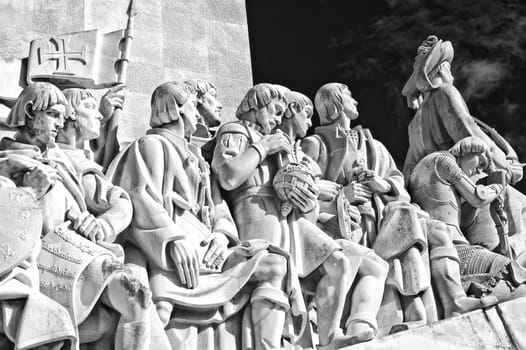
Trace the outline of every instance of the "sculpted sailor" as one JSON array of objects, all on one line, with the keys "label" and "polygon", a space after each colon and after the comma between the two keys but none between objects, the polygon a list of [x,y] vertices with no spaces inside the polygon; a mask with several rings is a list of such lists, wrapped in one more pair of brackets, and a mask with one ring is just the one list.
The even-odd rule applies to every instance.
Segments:
[{"label": "sculpted sailor", "polygon": [[[431,267],[434,285],[443,307],[445,318],[495,303],[496,299],[491,297],[479,299],[467,298],[465,291],[479,297],[493,293],[503,299],[509,296],[509,292],[525,281],[520,276],[523,270],[517,263],[504,256],[490,251],[482,246],[470,245],[460,229],[461,201],[465,201],[476,207],[485,206],[498,199],[507,184],[505,171],[496,169],[492,161],[490,150],[485,142],[475,137],[467,137],[458,142],[448,151],[434,152],[424,157],[414,169],[409,181],[409,188],[412,198],[423,210],[427,211],[438,227],[441,234],[429,235]],[[483,170],[489,172],[488,185],[475,184],[470,177]]]},{"label": "sculpted sailor", "polygon": [[[348,324],[347,334],[343,336],[340,326],[345,300],[357,270],[357,266],[351,266],[349,260],[335,241],[308,219],[317,216],[317,190],[296,177],[299,186],[292,186],[289,198],[294,210],[285,210],[273,184],[281,166],[287,166],[286,162],[280,161],[291,152],[291,144],[296,136],[304,135],[312,110],[312,104],[301,98],[287,106],[286,95],[291,92],[285,87],[262,83],[256,85],[247,92],[236,112],[239,121],[225,124],[218,131],[212,166],[222,187],[225,191],[242,239],[264,239],[289,251],[299,276],[305,278],[320,275],[315,282],[315,299],[318,315],[319,349],[333,348],[371,339],[375,334],[376,317],[375,303],[369,299],[366,290],[367,279],[360,280],[353,294],[353,302],[363,306],[363,312],[356,312]],[[285,131],[272,134],[273,130],[286,119]],[[379,286],[370,280],[374,288],[381,288],[383,279]],[[370,305],[372,310],[366,310]]]},{"label": "sculpted sailor", "polygon": [[[270,349],[280,349],[282,336],[292,336],[303,328],[305,309],[298,285],[291,285],[287,262],[283,253],[263,241],[242,243],[228,208],[222,199],[217,185],[210,179],[208,165],[201,156],[200,149],[188,141],[197,124],[196,96],[188,85],[178,82],[169,82],[158,86],[152,94],[151,128],[145,136],[133,143],[116,158],[109,171],[112,180],[129,191],[135,210],[135,214],[126,239],[126,251],[133,252],[135,264],[143,266],[148,275],[157,309],[174,349]],[[293,317],[297,317],[295,325],[301,329],[291,329]]]},{"label": "sculpted sailor", "polygon": [[[131,220],[132,208],[128,196],[120,189],[104,192],[105,187],[99,185],[94,171],[81,172],[65,154],[60,155],[60,149],[53,149],[58,131],[63,125],[67,102],[62,92],[50,83],[33,83],[23,90],[8,117],[8,124],[19,129],[14,139],[4,138],[0,143],[0,148],[10,156],[25,155],[42,164],[51,166],[56,175],[57,181],[40,199],[44,214],[42,250],[38,258],[40,274],[40,287],[42,292],[66,306],[76,324],[80,326],[81,343],[96,343],[98,348],[135,349],[147,349],[150,344],[150,328],[148,308],[150,301],[149,290],[140,284],[118,260],[116,253],[122,255],[122,247],[111,243]],[[119,320],[114,339],[101,339],[109,326],[104,322],[100,304],[95,304],[99,300],[107,307],[117,312]]]},{"label": "sculpted sailor", "polygon": [[[513,185],[522,179],[523,167],[511,145],[494,130],[472,116],[461,94],[455,86],[451,68],[454,52],[451,42],[441,40],[435,36],[429,36],[418,48],[414,63],[413,72],[401,92],[407,99],[409,107],[417,110],[408,127],[409,139],[409,146],[404,165],[404,174],[408,180],[416,164],[425,156],[436,151],[445,151],[465,137],[474,136],[485,142],[491,151],[493,162],[497,168],[506,170],[508,183]],[[518,254],[526,249],[526,231],[525,220],[522,214],[526,205],[526,197],[511,186],[507,186],[504,195],[504,205],[509,221],[510,242]],[[489,212],[489,206],[477,210],[476,215],[471,215],[462,219],[461,226],[467,238],[472,242],[493,249],[498,245],[499,240]],[[466,202],[463,216],[469,211],[476,211]]]},{"label": "sculpted sailor", "polygon": [[[321,168],[322,178],[342,187],[347,200],[358,208],[361,214],[361,231],[348,237],[344,237],[374,249],[377,254],[389,262],[391,266],[385,289],[384,301],[378,319],[383,332],[398,324],[411,322],[420,324],[436,320],[436,312],[430,284],[430,278],[426,268],[426,237],[425,226],[421,228],[421,214],[409,204],[409,195],[404,187],[404,180],[393,159],[382,143],[373,138],[370,131],[359,126],[351,128],[351,122],[358,118],[357,102],[346,85],[339,83],[329,83],[322,86],[315,95],[315,104],[322,126],[316,127],[314,135],[304,138],[302,145],[304,152],[317,162]],[[406,224],[402,233],[398,228],[400,219]],[[396,304],[395,310],[390,308]]]}]

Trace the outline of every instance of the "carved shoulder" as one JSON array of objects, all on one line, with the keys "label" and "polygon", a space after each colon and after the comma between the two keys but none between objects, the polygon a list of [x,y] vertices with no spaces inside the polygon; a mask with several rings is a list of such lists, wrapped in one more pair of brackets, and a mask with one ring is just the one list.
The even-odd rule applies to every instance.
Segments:
[{"label": "carved shoulder", "polygon": [[321,141],[319,137],[315,136],[309,136],[302,140],[301,145],[301,147],[304,153],[315,161],[317,162],[318,161],[320,157],[321,145]]},{"label": "carved shoulder", "polygon": [[221,126],[219,130],[217,132],[217,136],[219,139],[222,135],[227,134],[242,134],[249,138],[250,136],[246,126],[237,121],[226,123],[225,124]]}]

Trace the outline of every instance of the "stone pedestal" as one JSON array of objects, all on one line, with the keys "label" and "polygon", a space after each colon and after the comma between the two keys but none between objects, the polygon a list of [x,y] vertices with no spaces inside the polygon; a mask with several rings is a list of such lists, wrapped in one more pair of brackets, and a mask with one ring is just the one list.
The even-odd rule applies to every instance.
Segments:
[{"label": "stone pedestal", "polygon": [[506,349],[513,350],[526,349],[526,297],[502,303],[488,309],[475,311],[456,317],[437,322],[430,325],[417,328],[389,336],[384,337],[372,342],[360,344],[342,349],[343,350],[399,350],[403,349],[444,350],[483,350]]}]

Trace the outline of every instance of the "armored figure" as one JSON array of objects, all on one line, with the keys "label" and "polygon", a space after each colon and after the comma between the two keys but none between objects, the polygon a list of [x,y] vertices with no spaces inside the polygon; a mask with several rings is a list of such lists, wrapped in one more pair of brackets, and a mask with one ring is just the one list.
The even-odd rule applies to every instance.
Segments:
[{"label": "armored figure", "polygon": [[[46,176],[31,182],[43,209],[44,216],[42,250],[38,257],[41,291],[67,308],[75,324],[79,326],[80,343],[96,343],[98,348],[135,349],[147,349],[150,344],[150,325],[148,309],[151,303],[149,290],[136,280],[118,259],[122,257],[122,248],[112,242],[131,220],[132,209],[129,197],[120,189],[101,186],[95,174],[80,165],[75,166],[68,157],[55,147],[55,137],[63,124],[67,101],[62,92],[50,83],[34,83],[25,88],[20,95],[8,118],[8,124],[19,129],[14,139],[4,138],[0,143],[1,148],[8,157],[26,157],[31,161],[20,173],[30,176],[34,161],[44,169]],[[116,327],[115,340],[102,337],[109,329]],[[105,308],[116,311],[117,317],[109,316]]]},{"label": "armored figure", "polygon": [[[494,297],[478,299],[467,297],[465,291],[478,297],[490,294],[501,280],[507,280],[509,284],[517,284],[523,282],[514,276],[523,269],[507,257],[490,251],[483,247],[469,244],[459,226],[461,214],[461,201],[465,200],[475,207],[482,207],[496,200],[505,188],[506,180],[504,171],[495,169],[492,160],[490,150],[485,142],[475,137],[469,137],[461,140],[448,151],[435,152],[423,158],[414,169],[409,182],[409,189],[414,201],[429,213],[431,219],[436,221],[439,232],[429,236],[431,267],[435,287],[443,307],[445,318],[496,302]],[[470,177],[479,171],[490,169],[488,185],[475,184]]]},{"label": "armored figure", "polygon": [[[497,168],[506,170],[508,183],[512,185],[521,180],[523,173],[522,165],[518,160],[517,155],[506,141],[492,129],[472,116],[462,96],[454,84],[454,78],[451,72],[451,64],[454,54],[453,45],[448,41],[443,41],[434,36],[430,36],[419,46],[415,59],[413,72],[401,92],[407,99],[409,107],[416,109],[416,113],[409,125],[409,148],[406,157],[403,171],[407,181],[417,163],[425,156],[435,151],[446,151],[463,138],[473,136],[483,140],[491,150],[493,162]],[[470,242],[494,249],[499,242],[496,230],[490,215],[488,205],[476,210],[468,204],[464,204],[461,226],[464,233]],[[523,209],[526,205],[526,197],[511,186],[507,186],[503,195],[505,210],[509,219],[510,241],[517,255],[526,248]],[[465,215],[469,212],[475,212],[471,215]]]}]

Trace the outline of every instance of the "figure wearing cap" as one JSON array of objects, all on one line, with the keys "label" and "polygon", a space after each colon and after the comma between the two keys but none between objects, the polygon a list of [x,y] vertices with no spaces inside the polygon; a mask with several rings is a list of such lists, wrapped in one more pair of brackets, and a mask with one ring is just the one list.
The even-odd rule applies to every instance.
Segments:
[{"label": "figure wearing cap", "polygon": [[[479,121],[471,115],[461,94],[454,84],[451,68],[454,52],[451,42],[442,40],[434,36],[429,36],[418,48],[414,63],[413,73],[404,86],[402,93],[407,99],[409,107],[417,110],[408,127],[409,147],[406,157],[403,171],[407,181],[414,167],[426,155],[436,151],[445,151],[465,137],[474,136],[484,141],[491,151],[493,161],[496,167],[507,171],[508,183],[513,185],[523,177],[522,165],[512,147],[494,130]],[[465,234],[470,241],[481,244],[491,249],[495,248],[498,243],[497,233],[489,212],[489,207],[485,206],[479,209],[469,208],[471,215],[467,215],[468,210],[463,210],[463,219],[461,225]],[[504,205],[509,221],[510,242],[518,254],[526,249],[526,230],[523,223],[522,211],[526,206],[526,197],[509,185],[504,192]]]}]

